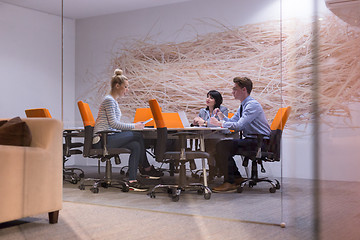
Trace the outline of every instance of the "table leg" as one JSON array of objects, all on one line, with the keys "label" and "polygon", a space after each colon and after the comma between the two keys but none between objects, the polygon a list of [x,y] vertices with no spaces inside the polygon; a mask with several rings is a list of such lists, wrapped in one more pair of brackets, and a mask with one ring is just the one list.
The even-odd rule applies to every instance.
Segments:
[{"label": "table leg", "polygon": [[[205,158],[202,158],[203,175],[203,178],[204,186],[208,187],[207,179],[207,175],[205,162]],[[204,134],[202,132],[200,135],[200,150],[204,152],[205,150]]]},{"label": "table leg", "polygon": [[186,138],[184,135],[180,135],[179,139],[180,141],[181,146],[180,151],[180,158],[179,165],[180,163],[179,176],[179,187],[183,188],[184,187],[187,185],[186,180],[186,166],[185,168],[186,161],[186,157],[185,153],[186,149]]}]

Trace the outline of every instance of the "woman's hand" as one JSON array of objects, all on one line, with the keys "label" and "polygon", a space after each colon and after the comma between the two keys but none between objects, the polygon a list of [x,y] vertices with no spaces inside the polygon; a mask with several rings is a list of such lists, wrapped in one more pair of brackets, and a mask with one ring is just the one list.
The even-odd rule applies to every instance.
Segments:
[{"label": "woman's hand", "polygon": [[202,118],[198,117],[195,117],[193,121],[194,126],[195,125],[200,125],[198,126],[203,125],[205,124],[205,122]]},{"label": "woman's hand", "polygon": [[220,120],[223,120],[225,116],[220,110],[221,109],[218,108],[214,109],[213,114],[214,116],[218,116]]},{"label": "woman's hand", "polygon": [[135,129],[143,129],[145,126],[146,125],[142,122],[138,122],[136,123],[135,124]]}]

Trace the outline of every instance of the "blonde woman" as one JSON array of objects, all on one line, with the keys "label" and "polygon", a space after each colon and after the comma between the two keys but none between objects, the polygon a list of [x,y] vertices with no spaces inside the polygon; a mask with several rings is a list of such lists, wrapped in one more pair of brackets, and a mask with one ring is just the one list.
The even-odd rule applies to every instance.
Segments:
[{"label": "blonde woman", "polygon": [[111,80],[111,89],[109,94],[105,96],[103,102],[101,103],[97,119],[95,124],[93,142],[95,148],[101,148],[101,140],[97,132],[107,130],[121,131],[108,136],[107,143],[107,148],[128,148],[131,152],[129,159],[129,189],[136,191],[145,191],[148,189],[136,180],[138,167],[142,176],[149,176],[152,178],[160,178],[163,174],[150,165],[147,159],[146,154],[143,137],[141,133],[134,131],[128,131],[134,129],[144,129],[144,122],[130,123],[121,122],[121,116],[122,114],[118,102],[121,98],[125,96],[128,91],[129,85],[128,78],[124,75],[122,69],[116,69]]}]

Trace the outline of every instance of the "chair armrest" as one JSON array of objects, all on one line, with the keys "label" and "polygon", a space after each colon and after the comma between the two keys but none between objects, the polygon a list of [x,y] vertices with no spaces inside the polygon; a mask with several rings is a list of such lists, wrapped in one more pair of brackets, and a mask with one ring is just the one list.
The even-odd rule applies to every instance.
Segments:
[{"label": "chair armrest", "polygon": [[96,134],[100,134],[101,136],[102,141],[103,139],[102,144],[103,152],[103,156],[107,156],[108,155],[107,142],[107,137],[109,133],[116,133],[121,131],[106,130],[102,130],[104,131],[100,131],[96,132]]},{"label": "chair armrest", "polygon": [[263,140],[266,135],[261,134],[257,134],[257,149],[256,158],[261,159],[262,155],[261,153],[262,151],[262,146]]}]

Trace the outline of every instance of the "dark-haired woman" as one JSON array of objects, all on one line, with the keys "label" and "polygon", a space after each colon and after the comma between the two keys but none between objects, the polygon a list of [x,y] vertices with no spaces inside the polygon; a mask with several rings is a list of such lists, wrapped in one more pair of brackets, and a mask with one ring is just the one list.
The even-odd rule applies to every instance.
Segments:
[{"label": "dark-haired woman", "polygon": [[[193,123],[194,125],[211,127],[210,120],[211,117],[218,117],[213,113],[214,109],[219,109],[227,118],[228,114],[228,108],[222,105],[223,99],[221,93],[215,90],[210,90],[207,94],[206,103],[206,107],[201,109],[198,116],[194,118]],[[210,158],[208,160],[209,169],[209,173],[208,177],[209,181],[212,181],[216,175],[219,175],[218,170],[216,166],[215,156],[216,152],[216,143],[220,140],[214,139],[205,139],[205,150],[210,154]]]}]

